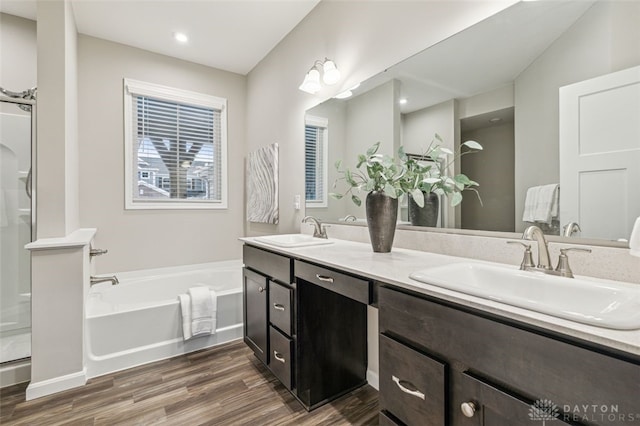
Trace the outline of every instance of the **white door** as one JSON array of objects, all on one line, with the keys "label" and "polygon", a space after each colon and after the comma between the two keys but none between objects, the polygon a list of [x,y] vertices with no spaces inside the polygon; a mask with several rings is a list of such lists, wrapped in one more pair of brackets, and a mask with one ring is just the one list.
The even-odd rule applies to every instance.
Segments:
[{"label": "white door", "polygon": [[640,67],[635,67],[560,88],[560,220],[561,227],[574,220],[582,229],[581,236],[587,238],[602,238],[611,240],[628,239],[635,219],[640,216]]}]

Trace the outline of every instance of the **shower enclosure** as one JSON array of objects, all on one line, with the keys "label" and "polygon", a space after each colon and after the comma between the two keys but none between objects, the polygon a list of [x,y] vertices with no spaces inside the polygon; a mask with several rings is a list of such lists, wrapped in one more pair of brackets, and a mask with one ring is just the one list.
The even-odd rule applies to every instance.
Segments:
[{"label": "shower enclosure", "polygon": [[31,357],[31,275],[30,254],[24,247],[35,234],[35,195],[33,191],[33,177],[35,130],[35,88],[20,92],[12,92],[0,87],[0,362],[3,368],[13,361]]}]

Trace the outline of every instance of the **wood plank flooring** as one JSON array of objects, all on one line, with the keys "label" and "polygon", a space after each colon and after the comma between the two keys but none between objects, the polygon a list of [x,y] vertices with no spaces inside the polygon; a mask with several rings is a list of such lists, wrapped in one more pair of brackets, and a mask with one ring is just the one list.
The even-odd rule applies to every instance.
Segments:
[{"label": "wood plank flooring", "polygon": [[308,413],[241,341],[227,344],[91,379],[85,386],[27,402],[25,398],[26,383],[2,389],[0,395],[0,425],[36,425],[40,426],[69,425],[183,425],[373,425],[378,423],[378,396],[376,390],[367,385],[335,401]]}]

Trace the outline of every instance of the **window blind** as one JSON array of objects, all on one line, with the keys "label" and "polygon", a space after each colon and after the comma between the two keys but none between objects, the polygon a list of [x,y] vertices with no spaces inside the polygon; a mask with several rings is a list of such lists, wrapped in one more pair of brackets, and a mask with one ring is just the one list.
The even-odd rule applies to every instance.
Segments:
[{"label": "window blind", "polygon": [[325,128],[317,126],[305,125],[305,199],[309,202],[322,202],[324,199],[324,156],[324,136]]},{"label": "window blind", "polygon": [[198,200],[217,201],[222,199],[221,110],[171,101],[140,95],[133,95],[133,140],[138,142],[133,144],[132,192],[134,201],[184,200],[197,202]]}]

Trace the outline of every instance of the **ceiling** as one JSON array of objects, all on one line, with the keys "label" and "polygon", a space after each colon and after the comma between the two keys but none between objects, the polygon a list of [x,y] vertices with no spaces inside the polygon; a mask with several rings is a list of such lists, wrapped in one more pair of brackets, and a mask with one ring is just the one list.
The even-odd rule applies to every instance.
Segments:
[{"label": "ceiling", "polygon": [[[251,71],[321,0],[111,0],[71,0],[78,32],[88,35],[244,75]],[[36,0],[1,0],[0,12],[36,20]],[[183,32],[190,38],[187,43],[181,44],[173,39],[173,32]]]},{"label": "ceiling", "polygon": [[513,80],[524,70],[586,11],[593,4],[592,0],[581,0],[565,2],[520,2],[392,67],[362,84],[355,94],[359,94],[392,79],[400,81],[400,97],[407,98],[407,103],[400,107],[402,113],[408,113],[452,99],[461,99],[513,84]]}]

